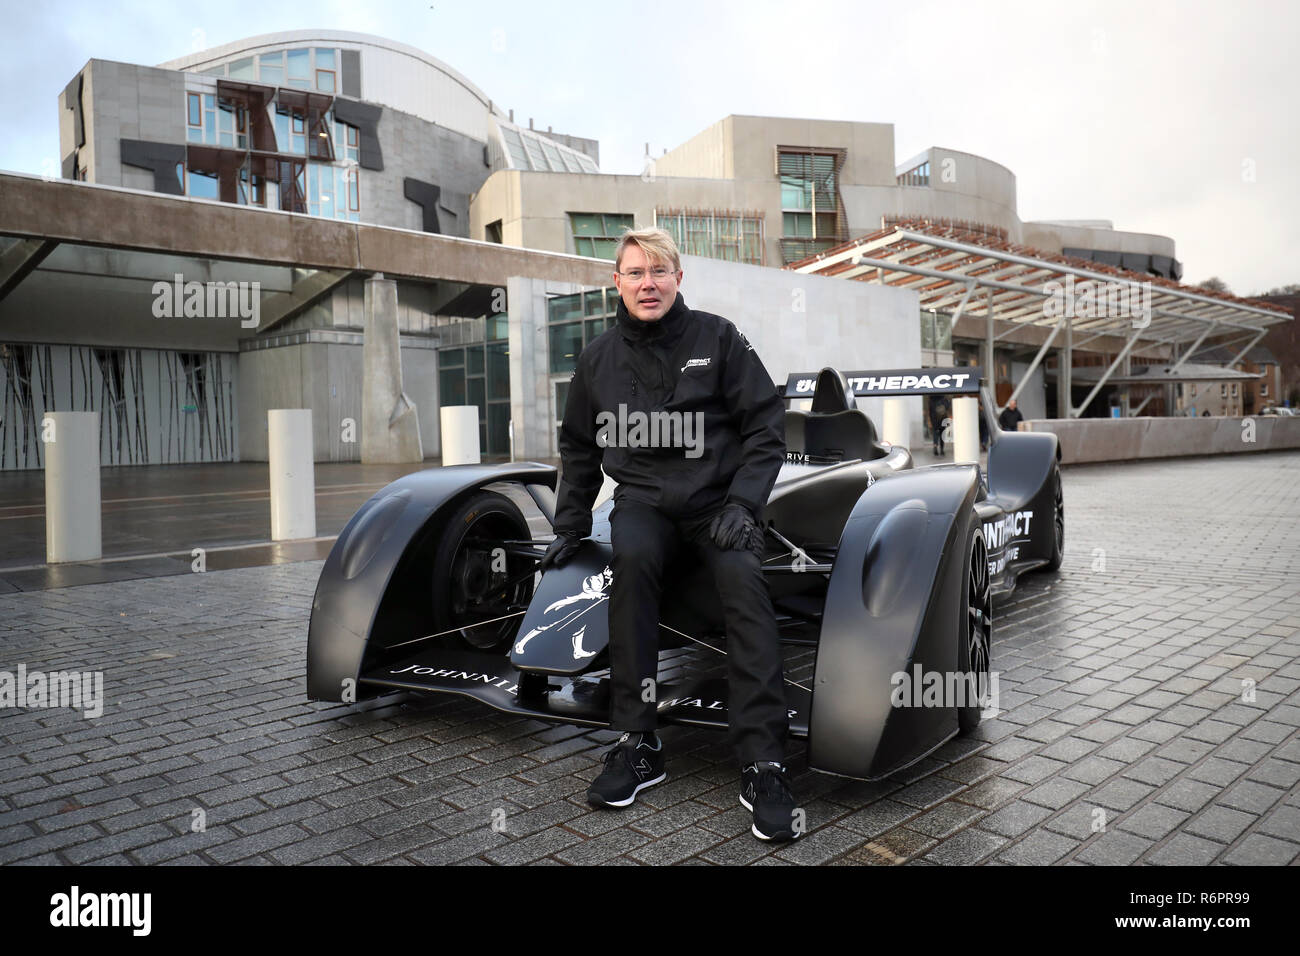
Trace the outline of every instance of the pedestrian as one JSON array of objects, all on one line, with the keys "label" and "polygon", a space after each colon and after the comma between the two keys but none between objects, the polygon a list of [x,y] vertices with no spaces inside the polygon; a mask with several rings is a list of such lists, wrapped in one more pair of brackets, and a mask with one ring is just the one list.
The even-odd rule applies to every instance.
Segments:
[{"label": "pedestrian", "polygon": [[1003,431],[1014,431],[1018,430],[1018,423],[1024,420],[1024,416],[1017,407],[1017,401],[1013,398],[1008,402],[1006,407],[999,416],[999,424]]},{"label": "pedestrian", "polygon": [[942,398],[936,396],[932,399],[930,407],[930,421],[933,440],[933,449],[936,456],[943,457],[945,444],[944,440],[945,420],[947,416],[947,407]]},{"label": "pedestrian", "polygon": [[[688,307],[678,289],[684,275],[673,238],[661,228],[626,232],[616,250],[614,281],[620,295],[616,325],[596,338],[579,354],[560,429],[562,472],[556,508],[555,537],[541,563],[542,569],[564,564],[591,530],[591,508],[602,483],[601,467],[617,484],[611,518],[612,572],[610,611],[610,728],[622,732],[586,795],[590,805],[613,808],[630,806],[639,792],[666,779],[663,744],[657,733],[656,680],[663,576],[677,546],[692,547],[713,577],[724,616],[727,643],[729,736],[740,768],[740,802],[752,812],[752,832],[764,841],[797,839],[803,829],[784,763],[788,726],[780,641],[768,589],[760,569],[765,536],[759,520],[785,455],[783,401],[753,347],[728,319]],[[621,446],[598,434],[597,415],[624,412],[697,414],[703,449],[635,447],[631,430]]]}]

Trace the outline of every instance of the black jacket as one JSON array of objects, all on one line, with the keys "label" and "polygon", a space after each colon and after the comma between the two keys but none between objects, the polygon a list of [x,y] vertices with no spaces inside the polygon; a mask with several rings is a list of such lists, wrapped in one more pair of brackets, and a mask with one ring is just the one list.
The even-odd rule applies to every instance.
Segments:
[{"label": "black jacket", "polygon": [[1007,431],[1016,431],[1019,422],[1024,420],[1023,414],[1018,409],[1010,409],[1008,408],[1003,410],[999,417],[999,424],[1002,430]]},{"label": "black jacket", "polygon": [[[580,353],[568,395],[559,440],[563,471],[557,501],[556,530],[590,534],[591,508],[602,484],[601,466],[619,486],[615,499],[627,497],[656,506],[671,516],[699,515],[735,501],[760,515],[785,456],[783,400],[751,345],[729,320],[710,313],[688,309],[680,293],[661,321],[645,322],[631,317],[620,299],[617,309],[617,325],[601,334]],[[676,447],[619,425],[638,420],[658,423],[653,432],[661,440],[668,425]]]}]

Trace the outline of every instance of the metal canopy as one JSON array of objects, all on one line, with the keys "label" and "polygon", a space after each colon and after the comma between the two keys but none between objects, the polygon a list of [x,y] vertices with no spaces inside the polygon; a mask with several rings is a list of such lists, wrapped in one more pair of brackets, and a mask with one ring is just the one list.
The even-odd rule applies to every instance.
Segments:
[{"label": "metal canopy", "polygon": [[[855,279],[918,291],[921,308],[965,314],[1048,328],[1068,317],[1072,331],[1093,334],[1122,334],[1152,344],[1178,344],[1195,340],[1214,325],[1223,333],[1263,334],[1269,326],[1291,319],[1290,313],[1265,304],[1206,290],[1193,290],[1168,279],[1016,245],[980,228],[904,220],[786,267],[797,272]],[[1062,287],[1068,288],[1075,304],[1075,316],[1058,315],[1049,300],[1062,304]],[[1134,283],[1140,285],[1142,314],[1134,317],[1127,296]],[[1145,320],[1148,301],[1150,309],[1149,324]],[[971,295],[977,288],[986,294]]]},{"label": "metal canopy", "polygon": [[[1276,324],[1292,319],[1291,313],[1269,304],[1205,290],[1193,290],[1166,278],[1012,244],[1003,231],[973,224],[909,219],[885,223],[882,229],[786,267],[800,273],[847,278],[917,291],[922,309],[951,313],[953,328],[965,313],[986,318],[983,363],[993,368],[994,319],[1010,323],[1010,328],[1032,326],[1051,330],[1007,401],[1017,398],[1061,331],[1065,332],[1062,353],[1061,399],[1072,418],[1080,416],[1114,373],[1128,367],[1130,353],[1139,344],[1168,348],[1175,369],[1213,333],[1242,347],[1233,365]],[[1106,335],[1122,338],[1123,345],[1080,405],[1073,405],[1071,375],[1073,349]],[[1076,344],[1074,333],[1085,336]]]}]

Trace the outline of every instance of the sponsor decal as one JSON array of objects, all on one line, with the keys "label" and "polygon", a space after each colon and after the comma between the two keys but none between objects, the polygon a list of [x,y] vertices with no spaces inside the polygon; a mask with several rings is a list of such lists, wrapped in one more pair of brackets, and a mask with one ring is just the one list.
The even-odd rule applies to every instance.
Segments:
[{"label": "sponsor decal", "polygon": [[513,683],[511,678],[502,678],[486,673],[468,672],[454,668],[436,668],[418,665],[409,665],[403,668],[389,671],[392,675],[408,674],[459,681],[463,683],[480,683],[502,689],[514,696],[517,691],[517,684]]},{"label": "sponsor decal", "polygon": [[[532,628],[517,641],[513,653],[523,654],[528,643],[540,634],[573,623],[593,609],[608,600],[613,573],[608,565],[602,572],[584,578],[580,592],[561,599],[548,606],[543,613],[543,621],[548,616],[571,605],[581,603],[585,606],[568,611],[557,619]],[[586,627],[585,623],[572,640],[574,660],[594,656],[594,652],[587,652],[582,649],[581,640]]]},{"label": "sponsor decal", "polygon": [[[869,371],[844,373],[848,387],[856,396],[883,395],[944,394],[952,393],[976,394],[982,371],[981,367],[965,367],[960,369],[929,368],[931,369]],[[785,393],[786,397],[811,396],[815,391],[818,375],[810,373],[795,373],[788,377]]]},{"label": "sponsor decal", "polygon": [[[727,703],[717,699],[708,699],[697,697],[676,697],[660,702],[657,709],[661,711],[675,707],[692,707],[697,709],[717,711],[727,711]],[[787,719],[793,719],[799,713],[797,709],[787,708]]]},{"label": "sponsor decal", "polygon": [[573,636],[572,641],[573,656],[575,660],[594,657],[597,652],[584,650],[582,644],[583,637],[585,633],[586,625],[582,625]]},{"label": "sponsor decal", "polygon": [[1017,511],[984,523],[983,529],[987,546],[990,550],[1002,548],[1008,541],[1027,537],[1030,532],[1030,524],[1034,511]]},{"label": "sponsor decal", "polygon": [[705,357],[703,358],[693,358],[688,360],[681,370],[684,374],[688,369],[698,367],[705,368],[709,367],[711,363],[711,357]]},{"label": "sponsor decal", "polygon": [[1026,541],[1029,535],[1034,511],[1017,511],[984,523],[983,530],[989,555],[989,572],[992,577],[1003,572],[1010,563],[1018,559],[1020,545],[1011,543]]}]

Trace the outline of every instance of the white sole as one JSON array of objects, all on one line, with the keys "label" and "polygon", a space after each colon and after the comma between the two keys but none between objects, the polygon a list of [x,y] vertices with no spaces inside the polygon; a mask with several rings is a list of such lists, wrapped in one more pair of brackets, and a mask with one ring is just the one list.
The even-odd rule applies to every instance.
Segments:
[{"label": "white sole", "polygon": [[[776,840],[778,837],[765,835],[758,829],[756,825],[751,825],[751,831],[754,836],[761,840],[769,842]],[[742,793],[739,799],[741,804],[744,808],[752,813],[753,809],[752,805],[747,801]],[[793,836],[780,838],[786,841],[793,841],[798,839],[802,835],[794,832]]]},{"label": "white sole", "polygon": [[[595,805],[613,808],[620,808],[628,806],[632,804],[639,793],[643,790],[666,780],[667,776],[666,772],[661,774],[656,778],[644,782],[638,785],[633,792],[627,799],[620,801],[607,801],[598,797],[599,803]],[[589,792],[588,799],[589,805],[592,805]]]}]

